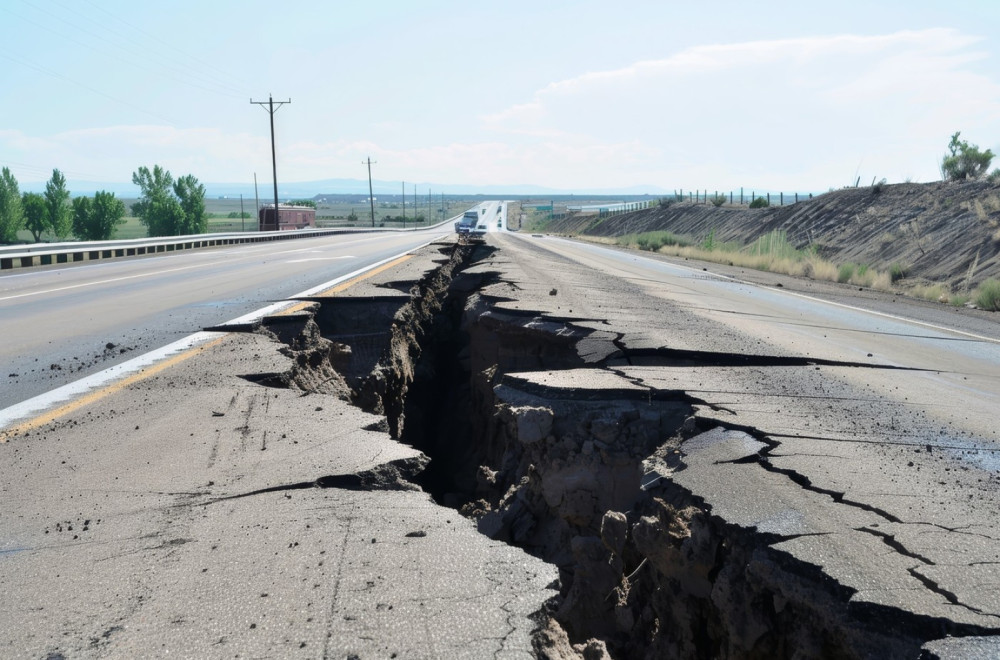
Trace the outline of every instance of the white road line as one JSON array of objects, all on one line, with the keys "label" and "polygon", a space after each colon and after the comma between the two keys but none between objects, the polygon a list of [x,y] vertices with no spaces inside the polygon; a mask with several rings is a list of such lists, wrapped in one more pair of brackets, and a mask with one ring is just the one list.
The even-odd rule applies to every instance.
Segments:
[{"label": "white road line", "polygon": [[354,259],[357,257],[350,255],[345,255],[344,256],[314,257],[289,260],[285,263],[301,263],[315,261],[326,261],[348,259]]},{"label": "white road line", "polygon": [[70,290],[103,284],[107,284],[117,282],[141,278],[167,273],[181,271],[204,266],[204,263],[170,269],[153,271],[148,273],[139,274],[101,280],[43,290],[0,297],[0,302],[9,300]]},{"label": "white road line", "polygon": [[[200,331],[167,345],[62,386],[9,407],[0,411],[0,430],[16,422],[32,416],[137,372],[147,367],[186,350],[205,343],[225,333]],[[251,323],[297,303],[297,299],[312,296],[424,247],[445,235],[439,235],[420,245],[291,296],[289,300],[277,302],[216,326]]]},{"label": "white road line", "polygon": [[[1000,344],[1000,339],[960,330],[901,316],[823,299],[808,295],[785,290],[779,291],[748,281],[718,273],[708,272],[714,277],[757,288],[762,288],[777,294],[792,296],[819,303],[868,314],[896,321],[920,326],[935,330],[964,336],[981,341]],[[669,262],[664,262],[637,255],[624,255],[635,261],[643,260],[650,263],[663,265],[691,272],[691,273],[703,276],[707,273],[697,269]],[[592,246],[564,239],[550,237],[546,240],[567,243],[571,245],[592,248],[609,256],[618,252],[610,250],[600,250],[598,246]],[[522,240],[526,240],[528,236],[519,236]]]}]

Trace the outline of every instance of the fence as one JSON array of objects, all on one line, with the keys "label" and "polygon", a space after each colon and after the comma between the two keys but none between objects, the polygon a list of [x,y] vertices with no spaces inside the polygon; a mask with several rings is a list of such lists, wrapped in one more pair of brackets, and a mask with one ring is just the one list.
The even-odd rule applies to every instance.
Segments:
[{"label": "fence", "polygon": [[702,190],[689,191],[686,195],[682,189],[674,191],[674,201],[685,201],[706,204],[711,203],[718,207],[724,204],[749,206],[758,198],[764,200],[765,204],[757,204],[769,206],[773,204],[783,206],[787,203],[794,204],[804,200],[813,198],[813,193],[790,193],[786,196],[784,192],[773,193],[763,191],[759,197],[753,189],[747,197],[744,190],[741,186],[737,195],[736,191],[721,192],[715,189],[713,197],[708,197],[708,189]]}]

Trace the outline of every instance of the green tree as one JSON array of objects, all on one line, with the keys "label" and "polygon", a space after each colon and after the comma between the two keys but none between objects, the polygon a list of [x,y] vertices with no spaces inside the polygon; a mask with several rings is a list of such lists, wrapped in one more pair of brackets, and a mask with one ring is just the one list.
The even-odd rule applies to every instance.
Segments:
[{"label": "green tree", "polygon": [[91,198],[84,196],[80,196],[72,199],[71,205],[72,215],[72,227],[74,235],[82,240],[89,240],[90,225],[91,221],[92,207]]},{"label": "green tree", "polygon": [[17,233],[22,227],[24,222],[22,205],[18,182],[8,168],[4,167],[0,173],[0,243],[14,243],[17,239]]},{"label": "green tree", "polygon": [[24,227],[32,233],[34,242],[39,242],[42,233],[50,228],[49,221],[48,209],[45,198],[40,194],[32,192],[24,192],[21,199],[24,219]]},{"label": "green tree", "polygon": [[769,202],[763,197],[757,197],[749,204],[749,208],[764,208],[769,207]]},{"label": "green tree", "polygon": [[980,151],[977,145],[970,145],[966,140],[959,141],[960,131],[951,136],[948,148],[950,153],[943,157],[941,168],[943,178],[947,180],[956,181],[979,178],[987,173],[994,155],[990,150]]},{"label": "green tree", "polygon": [[290,202],[291,205],[302,206],[306,206],[315,209],[317,208],[315,200],[307,199],[298,199]]},{"label": "green tree", "polygon": [[183,218],[179,233],[188,234],[205,233],[207,229],[207,217],[205,211],[205,187],[191,174],[178,178],[172,187],[183,211]]},{"label": "green tree", "polygon": [[171,236],[180,234],[180,229],[183,223],[184,211],[177,199],[172,193],[173,178],[169,172],[156,164],[152,172],[144,165],[131,175],[133,183],[141,188],[140,200],[131,206],[132,212],[147,227],[148,236]]},{"label": "green tree", "polygon": [[124,203],[111,192],[98,191],[92,201],[87,197],[73,198],[73,233],[82,240],[107,240],[113,237],[116,227],[125,222],[124,218],[126,210]]},{"label": "green tree", "polygon": [[44,196],[48,211],[48,220],[50,229],[58,239],[63,239],[69,236],[72,229],[69,202],[70,194],[66,187],[65,177],[58,169],[54,169],[51,178],[46,184]]}]

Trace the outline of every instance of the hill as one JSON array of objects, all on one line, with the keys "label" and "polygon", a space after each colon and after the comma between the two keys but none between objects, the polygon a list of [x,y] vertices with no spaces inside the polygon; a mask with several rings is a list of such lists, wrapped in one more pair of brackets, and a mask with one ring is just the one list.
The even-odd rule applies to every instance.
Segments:
[{"label": "hill", "polygon": [[663,230],[700,242],[713,231],[714,241],[747,244],[775,230],[787,232],[788,239],[796,248],[814,247],[822,257],[837,264],[856,263],[888,271],[893,264],[904,267],[910,278],[940,283],[957,288],[969,282],[974,287],[989,278],[1000,279],[1000,182],[971,181],[918,184],[909,183],[837,190],[795,204],[759,209],[738,206],[667,202],[653,208],[605,218],[588,215],[570,215],[545,225],[549,233],[609,237]]}]

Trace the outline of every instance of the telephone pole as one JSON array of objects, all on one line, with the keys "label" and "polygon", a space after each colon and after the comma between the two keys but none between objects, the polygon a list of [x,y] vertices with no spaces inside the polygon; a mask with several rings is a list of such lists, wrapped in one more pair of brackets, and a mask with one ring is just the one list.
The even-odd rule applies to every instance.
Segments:
[{"label": "telephone pole", "polygon": [[[374,202],[372,187],[371,168],[372,162],[369,156],[367,160],[362,162],[362,164],[366,164],[367,161],[369,184],[371,216],[372,227],[376,226],[375,225]],[[374,162],[377,164],[377,161]]]},{"label": "telephone pole", "polygon": [[[256,102],[250,99],[251,104],[256,104],[262,107],[267,106],[267,110],[270,116],[271,143],[272,149],[272,162],[274,186],[274,213],[273,217],[275,230],[280,229],[278,211],[278,188],[276,172],[276,159],[274,129],[274,114],[277,109],[270,94],[268,102]],[[282,105],[291,103],[290,98],[286,101],[277,103],[278,109]]]}]

